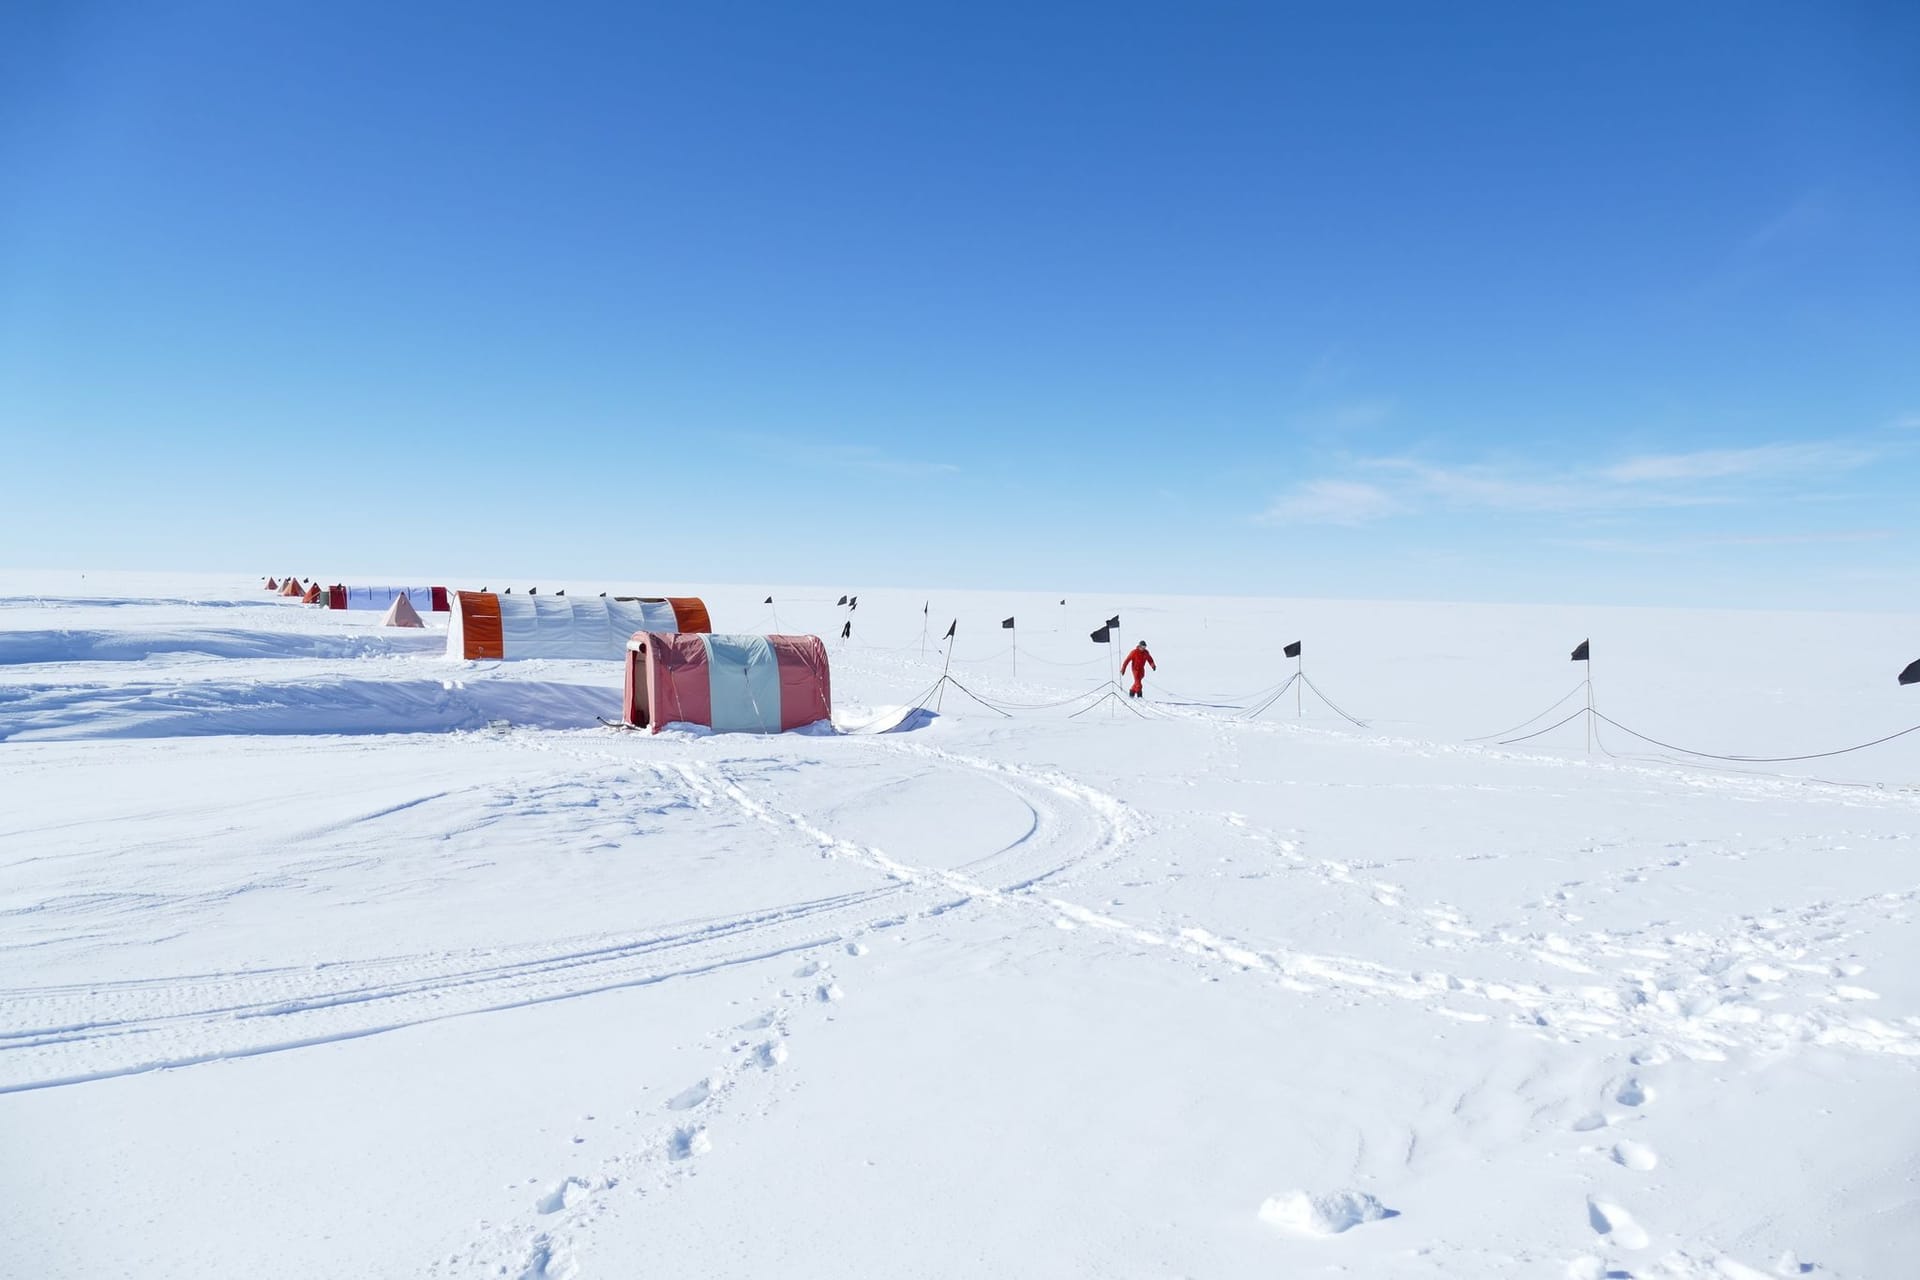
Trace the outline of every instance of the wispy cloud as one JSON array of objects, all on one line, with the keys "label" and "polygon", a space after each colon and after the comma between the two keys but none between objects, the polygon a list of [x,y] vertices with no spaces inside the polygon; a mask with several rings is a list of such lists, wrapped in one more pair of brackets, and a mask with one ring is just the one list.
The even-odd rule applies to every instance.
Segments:
[{"label": "wispy cloud", "polygon": [[1821,225],[1828,213],[1828,202],[1823,191],[1816,189],[1802,193],[1783,208],[1776,211],[1755,227],[1743,238],[1742,245],[1748,252],[1757,252],[1807,233]]},{"label": "wispy cloud", "polygon": [[1551,470],[1513,461],[1441,464],[1406,456],[1351,459],[1343,469],[1349,473],[1310,479],[1276,500],[1260,518],[1269,522],[1352,524],[1432,510],[1599,515],[1665,508],[1728,506],[1763,496],[1779,499],[1783,483],[1834,477],[1870,462],[1877,455],[1868,448],[1837,441],[1774,443],[1747,448],[1641,455],[1610,463]]},{"label": "wispy cloud", "polygon": [[1682,453],[1643,455],[1602,469],[1601,476],[1621,484],[1669,482],[1846,470],[1862,465],[1873,457],[1868,450],[1828,442],[1778,443],[1740,449],[1706,450]]},{"label": "wispy cloud", "polygon": [[833,445],[820,448],[821,460],[826,464],[843,468],[901,477],[928,477],[956,473],[961,469],[952,463],[890,456],[870,447],[850,445]]},{"label": "wispy cloud", "polygon": [[1572,549],[1609,553],[1664,555],[1724,547],[1774,547],[1849,544],[1883,541],[1893,536],[1891,530],[1874,529],[1766,534],[1733,534],[1658,540],[1644,540],[1609,538],[1553,539],[1551,544]]},{"label": "wispy cloud", "polygon": [[1265,524],[1327,524],[1355,526],[1396,514],[1404,509],[1400,501],[1378,486],[1361,482],[1321,479],[1304,483],[1277,499],[1257,518]]}]

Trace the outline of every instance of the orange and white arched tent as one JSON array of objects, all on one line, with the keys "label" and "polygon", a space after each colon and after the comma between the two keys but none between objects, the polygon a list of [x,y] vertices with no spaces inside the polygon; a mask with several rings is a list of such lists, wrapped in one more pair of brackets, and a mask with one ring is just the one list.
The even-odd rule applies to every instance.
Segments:
[{"label": "orange and white arched tent", "polygon": [[637,632],[706,633],[712,629],[706,605],[698,598],[577,598],[461,591],[449,593],[450,617],[447,657],[460,660],[545,658],[623,660],[629,639]]}]

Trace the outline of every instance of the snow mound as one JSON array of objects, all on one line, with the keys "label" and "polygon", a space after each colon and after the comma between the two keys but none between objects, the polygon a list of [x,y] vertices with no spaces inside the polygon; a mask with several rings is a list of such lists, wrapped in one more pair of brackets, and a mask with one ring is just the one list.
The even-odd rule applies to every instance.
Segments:
[{"label": "snow mound", "polygon": [[291,658],[348,659],[407,654],[441,654],[445,644],[444,634],[326,633],[181,626],[117,631],[92,629],[0,631],[0,666],[43,665],[86,662],[146,662],[163,655],[227,658],[287,659]]},{"label": "snow mound", "polygon": [[1260,1216],[1263,1221],[1292,1234],[1311,1237],[1324,1237],[1344,1232],[1356,1226],[1396,1215],[1371,1194],[1353,1190],[1341,1190],[1318,1194],[1298,1190],[1272,1195],[1261,1205]]},{"label": "snow mound", "polygon": [[364,735],[475,730],[503,724],[553,729],[592,728],[602,717],[618,714],[618,690],[550,681],[392,679],[366,680],[333,678],[301,682],[258,680],[204,680],[186,684],[150,682],[0,688],[0,741],[241,735],[312,734]]}]

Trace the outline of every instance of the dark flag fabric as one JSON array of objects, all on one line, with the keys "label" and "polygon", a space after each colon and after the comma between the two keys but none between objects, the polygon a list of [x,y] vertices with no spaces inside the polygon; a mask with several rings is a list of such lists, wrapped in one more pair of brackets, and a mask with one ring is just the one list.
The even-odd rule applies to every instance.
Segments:
[{"label": "dark flag fabric", "polygon": [[1302,651],[1302,642],[1296,641],[1286,645],[1283,650],[1284,656],[1294,658],[1300,658]]},{"label": "dark flag fabric", "polygon": [[1920,660],[1916,660],[1901,673],[1898,679],[1900,685],[1920,684]]},{"label": "dark flag fabric", "polygon": [[957,628],[957,618],[951,622],[948,630],[943,637],[943,639],[949,639],[954,638]]},{"label": "dark flag fabric", "polygon": [[1109,618],[1105,624],[1106,627],[1117,630],[1121,627],[1120,616],[1116,615]]},{"label": "dark flag fabric", "polygon": [[1571,661],[1590,661],[1590,641],[1584,640],[1572,651]]},{"label": "dark flag fabric", "polygon": [[848,606],[850,610],[857,609],[857,596],[848,598]]},{"label": "dark flag fabric", "polygon": [[1104,625],[1090,633],[1092,641],[1101,644],[1111,643],[1111,626]]},{"label": "dark flag fabric", "polygon": [[848,603],[848,597],[843,594],[836,603],[837,606],[846,606]]},{"label": "dark flag fabric", "polygon": [[1015,618],[1009,617],[1003,620],[1002,625],[1003,629],[1013,629],[1015,626]]},{"label": "dark flag fabric", "polygon": [[843,626],[841,634],[842,639],[850,638],[851,630],[851,622],[847,621]]},{"label": "dark flag fabric", "polygon": [[764,603],[769,605],[773,604],[773,598],[770,596],[765,599]]}]

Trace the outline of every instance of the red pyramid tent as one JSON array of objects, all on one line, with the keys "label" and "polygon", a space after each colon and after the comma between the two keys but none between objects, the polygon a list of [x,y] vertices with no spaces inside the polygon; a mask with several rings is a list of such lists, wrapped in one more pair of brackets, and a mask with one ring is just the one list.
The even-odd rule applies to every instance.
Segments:
[{"label": "red pyramid tent", "polygon": [[315,604],[320,602],[322,596],[317,581],[308,587],[306,591],[301,595],[301,602],[305,604]]},{"label": "red pyramid tent", "polygon": [[279,591],[280,585],[274,578],[270,577],[266,580],[265,589],[269,591]]}]

